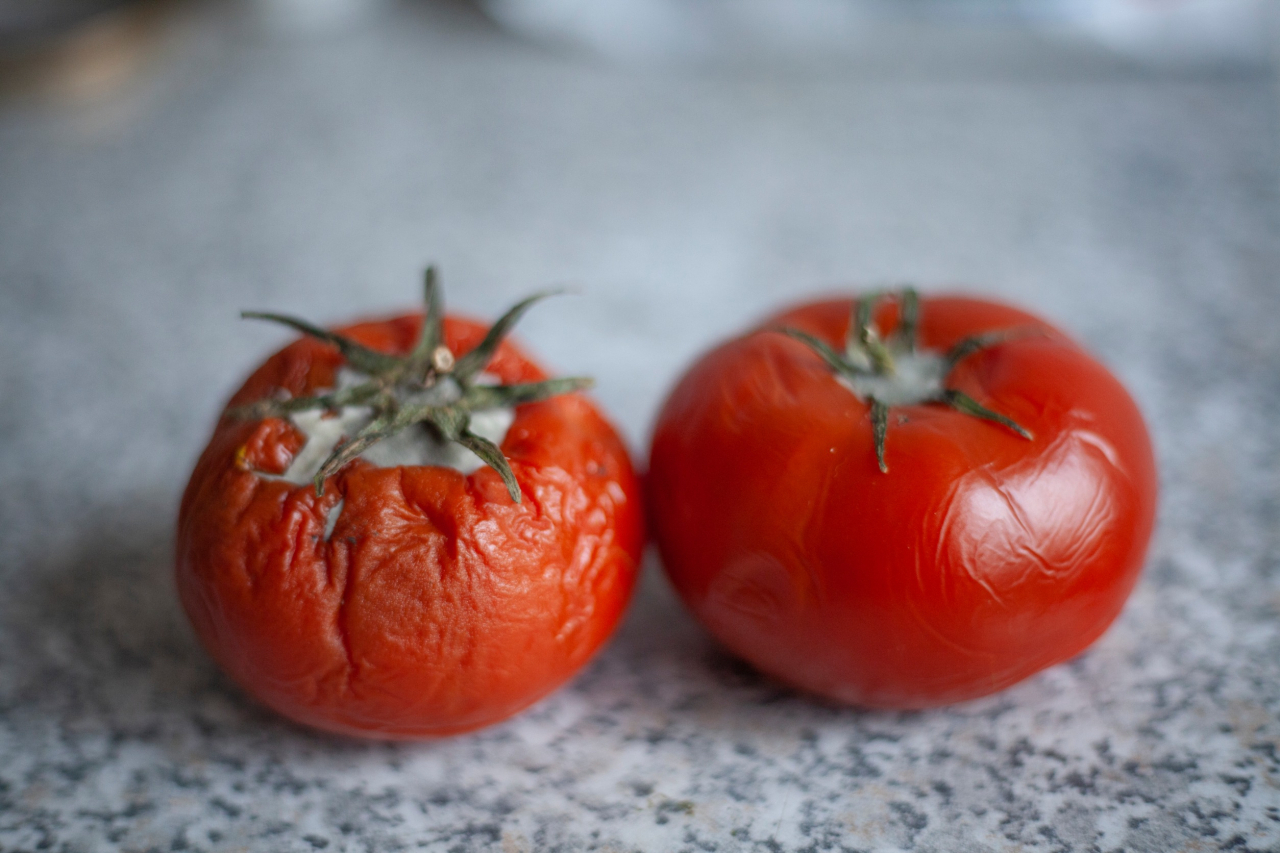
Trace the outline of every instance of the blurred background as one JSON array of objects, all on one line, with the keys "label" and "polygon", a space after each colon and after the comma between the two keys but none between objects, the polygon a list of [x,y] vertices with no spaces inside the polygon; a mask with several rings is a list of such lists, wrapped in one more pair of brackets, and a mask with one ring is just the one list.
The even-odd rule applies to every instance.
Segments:
[{"label": "blurred background", "polygon": [[[1280,848],[1280,729],[1280,338],[1278,4],[1261,0],[0,0],[0,572],[0,847],[7,849],[400,849],[411,840],[489,850],[470,831],[508,849],[683,849],[701,838],[729,849],[828,849],[821,837],[872,850],[1147,850]],[[171,526],[184,482],[227,396],[287,333],[236,319],[241,308],[284,311],[328,323],[415,306],[422,267],[435,261],[452,309],[487,318],[534,289],[566,283],[578,292],[536,307],[516,333],[556,371],[596,375],[596,395],[643,462],[651,419],[665,392],[696,354],[781,304],[822,293],[906,282],[1009,299],[1051,319],[1084,342],[1127,383],[1150,422],[1162,469],[1162,516],[1147,573],[1120,622],[1090,654],[985,703],[913,716],[845,713],[779,692],[718,656],[651,569],[625,630],[581,680],[507,726],[425,749],[342,746],[275,721],[223,680],[193,641],[169,586]]]},{"label": "blurred background", "polygon": [[[256,353],[279,336],[232,322],[240,306],[288,307],[328,319],[410,303],[420,267],[439,261],[455,305],[482,315],[529,288],[567,281],[587,295],[536,311],[528,326],[557,367],[605,371],[600,392],[638,444],[660,390],[693,351],[780,301],[818,290],[903,280],[992,291],[1033,304],[1094,337],[1131,321],[1139,291],[1171,287],[1186,274],[1221,281],[1216,271],[1166,268],[1205,222],[1241,163],[1224,148],[1271,144],[1275,5],[1258,0],[245,0],[0,0],[0,271],[18,314],[69,292],[86,317],[91,298],[160,355],[174,333],[188,352],[204,354],[185,383],[218,391],[192,403],[205,420],[239,373],[217,362],[224,351]],[[1096,288],[1111,310],[1079,300],[1080,288]],[[158,332],[153,312],[192,329]],[[1253,181],[1250,192],[1270,192],[1270,174]]]}]

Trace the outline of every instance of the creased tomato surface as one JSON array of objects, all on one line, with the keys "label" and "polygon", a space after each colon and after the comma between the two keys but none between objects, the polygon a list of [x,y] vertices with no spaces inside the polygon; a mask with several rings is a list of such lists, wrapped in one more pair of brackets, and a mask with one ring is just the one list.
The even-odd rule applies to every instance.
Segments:
[{"label": "creased tomato surface", "polygon": [[[502,447],[520,484],[522,503],[513,503],[497,473],[485,466],[468,475],[443,467],[376,467],[359,458],[330,479],[321,498],[310,484],[296,485],[271,476],[283,472],[306,439],[289,421],[273,418],[247,423],[223,416],[196,467],[180,506],[175,574],[182,603],[204,645],[223,668],[259,700],[298,722],[345,734],[392,738],[417,738],[465,731],[501,720],[534,702],[573,675],[607,639],[626,607],[637,574],[643,534],[639,485],[622,441],[586,398],[574,394],[519,406]],[[297,398],[334,385],[342,359],[333,347],[305,338],[283,349],[257,369],[228,405],[242,405],[284,390]],[[369,347],[396,354],[408,352],[419,333],[421,316],[405,316],[339,330]],[[507,383],[544,379],[544,372],[515,346],[505,341],[486,370]],[[485,325],[447,317],[444,340],[454,353],[463,354],[480,341]]]},{"label": "creased tomato surface", "polygon": [[[1023,311],[975,299],[939,296],[920,300],[919,346],[944,353],[964,337],[1009,327],[1031,332],[960,360],[947,384],[1022,425],[1034,438],[937,404],[893,406],[887,434],[888,473],[878,471],[868,404],[854,394],[809,346],[766,328],[790,325],[840,348],[849,325],[851,300],[832,300],[796,307],[702,357],[677,384],[656,421],[648,483],[650,517],[669,577],[691,610],[726,646],[762,670],[794,685],[850,703],[870,707],[916,708],[956,702],[999,690],[1087,648],[1115,619],[1139,574],[1152,529],[1156,502],[1156,470],[1146,428],[1131,397],[1108,371],[1062,333]],[[886,336],[897,325],[898,306],[886,303],[877,315]]]}]

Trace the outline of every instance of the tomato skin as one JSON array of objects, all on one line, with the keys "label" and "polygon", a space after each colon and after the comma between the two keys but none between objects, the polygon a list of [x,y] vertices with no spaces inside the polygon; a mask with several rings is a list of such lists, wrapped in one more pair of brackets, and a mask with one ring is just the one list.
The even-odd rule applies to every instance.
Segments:
[{"label": "tomato skin", "polygon": [[[842,348],[852,300],[838,299],[797,306],[703,356],[679,381],[656,420],[647,485],[650,520],[669,578],[691,611],[724,645],[764,672],[804,689],[858,706],[909,709],[953,703],[995,692],[1082,651],[1114,621],[1139,575],[1154,522],[1157,486],[1153,452],[1139,410],[1118,381],[1084,351],[1042,320],[1007,306],[959,296],[922,298],[918,345],[942,353],[970,334],[1017,327],[1041,330],[962,359],[947,382],[1031,431],[1033,440],[938,404],[896,406],[890,409],[886,474],[877,470],[869,406],[847,389],[808,346],[765,328],[791,325]],[[886,302],[876,316],[886,335],[897,325],[897,306]]]},{"label": "tomato skin", "polygon": [[[519,406],[502,447],[522,487],[522,503],[513,504],[498,474],[486,466],[470,474],[439,467],[377,467],[358,459],[330,478],[321,498],[312,487],[266,478],[256,472],[280,473],[304,440],[290,422],[275,418],[248,423],[223,415],[196,467],[180,505],[175,576],[181,601],[201,641],[226,672],[262,702],[298,722],[342,734],[393,739],[433,737],[465,731],[500,721],[534,702],[571,677],[607,639],[623,614],[635,583],[644,536],[640,486],[624,446],[615,431],[583,396],[574,394]],[[227,408],[256,401],[282,388],[299,397],[333,385],[342,357],[330,346],[303,338],[271,357],[251,375]],[[357,324],[339,331],[370,347],[396,354],[409,352],[421,326],[421,315]],[[504,341],[487,369],[506,383],[542,380],[546,374],[514,345]],[[478,343],[486,326],[451,316],[444,321],[444,340],[454,353],[463,354]],[[331,535],[325,536],[326,515],[343,502]]]}]

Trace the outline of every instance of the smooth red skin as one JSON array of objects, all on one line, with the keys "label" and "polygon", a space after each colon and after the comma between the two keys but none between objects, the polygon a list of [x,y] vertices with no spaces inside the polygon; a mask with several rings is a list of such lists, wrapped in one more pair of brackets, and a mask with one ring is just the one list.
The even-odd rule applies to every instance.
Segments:
[{"label": "smooth red skin", "polygon": [[[1137,580],[1153,525],[1157,486],[1153,455],[1144,423],[1132,399],[1108,371],[1049,324],[1011,307],[963,297],[922,298],[920,345],[944,352],[963,337],[984,331],[1018,327],[1043,329],[962,360],[948,383],[1032,431],[1034,440],[936,404],[893,407],[887,438],[888,474],[877,469],[868,405],[859,400],[806,345],[764,328],[783,324],[803,329],[841,347],[852,301],[839,299],[795,307],[705,355],[680,381],[657,418],[647,482],[650,517],[669,578],[693,612],[729,649],[780,680],[858,706],[909,709],[953,703],[995,692],[1082,651],[1112,623]],[[882,331],[897,325],[897,307],[887,303],[877,317]]]},{"label": "smooth red skin", "polygon": [[[571,677],[609,636],[625,609],[636,579],[644,537],[640,486],[620,437],[583,396],[573,394],[519,407],[502,447],[521,486],[522,504],[513,504],[499,476],[486,466],[469,475],[444,467],[377,467],[358,459],[327,481],[323,498],[312,487],[266,478],[256,471],[282,472],[304,439],[291,424],[277,418],[249,424],[223,416],[191,476],[178,521],[176,579],[182,603],[204,645],[223,668],[255,697],[297,722],[348,735],[401,739],[446,735],[496,723],[534,702]],[[283,388],[297,397],[331,385],[342,360],[334,348],[306,338],[283,349],[254,372],[228,406],[251,402]],[[354,325],[342,331],[369,346],[388,352],[407,353],[418,335],[420,316]],[[544,372],[511,343],[503,343],[487,370],[507,383],[545,379]],[[478,343],[486,327],[468,320],[446,318],[445,341],[459,355]],[[323,537],[327,511],[341,499],[346,501],[330,538]]]}]

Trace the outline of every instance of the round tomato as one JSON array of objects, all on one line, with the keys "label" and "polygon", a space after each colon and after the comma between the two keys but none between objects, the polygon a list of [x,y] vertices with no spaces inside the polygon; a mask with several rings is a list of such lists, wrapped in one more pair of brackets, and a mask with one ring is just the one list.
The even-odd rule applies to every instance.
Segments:
[{"label": "round tomato", "polygon": [[896,299],[838,299],[797,306],[703,356],[683,377],[661,410],[654,432],[648,488],[650,517],[669,578],[693,613],[727,647],[766,673],[799,687],[862,707],[919,708],[961,701],[999,690],[1085,649],[1115,619],[1138,576],[1154,522],[1156,471],[1147,431],[1135,404],[1117,380],[1084,350],[1042,320],[1005,305],[952,295],[919,299],[909,290]]},{"label": "round tomato", "polygon": [[[181,601],[202,642],[224,670],[260,701],[298,722],[348,735],[412,739],[460,732],[500,721],[535,701],[573,675],[612,633],[632,593],[644,536],[639,485],[621,439],[591,403],[576,392],[539,399],[584,384],[576,380],[552,380],[516,346],[500,339],[513,320],[504,316],[487,336],[485,325],[452,316],[434,324],[436,339],[428,341],[422,314],[356,324],[332,334],[274,316],[315,335],[289,345],[260,365],[229,403],[185,490],[178,521],[176,575]],[[373,443],[363,438],[383,428],[374,392],[398,384],[411,386],[388,407],[397,418],[419,405],[421,416],[407,430],[435,429],[434,442],[461,441],[488,464],[469,472],[432,464],[376,464],[356,452]],[[317,423],[341,422],[355,402],[374,407],[372,423],[342,443],[313,480],[284,477],[318,437],[307,437],[290,411],[310,409]],[[460,399],[469,405],[505,400],[514,411],[499,450],[448,413]],[[355,364],[380,374],[371,385],[344,385],[342,374]],[[463,366],[481,379],[461,394]],[[452,394],[429,396],[427,386],[442,388],[457,377]],[[398,364],[414,366],[413,381]]]}]

